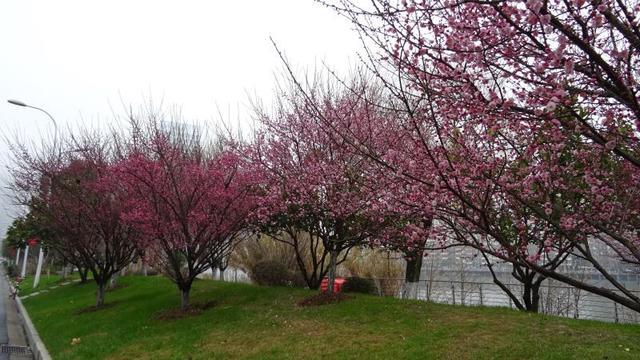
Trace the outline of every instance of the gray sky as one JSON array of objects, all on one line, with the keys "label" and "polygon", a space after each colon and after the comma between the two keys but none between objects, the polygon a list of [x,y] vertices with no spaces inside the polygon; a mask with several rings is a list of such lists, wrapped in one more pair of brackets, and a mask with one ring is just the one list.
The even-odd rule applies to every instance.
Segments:
[{"label": "gray sky", "polygon": [[[322,66],[322,61],[342,72],[356,61],[355,53],[359,42],[348,21],[310,0],[181,1],[141,0],[83,1],[59,0],[54,1],[2,0],[0,7],[0,129],[5,134],[19,133],[22,138],[37,141],[41,136],[53,133],[53,125],[46,115],[34,110],[8,105],[6,99],[17,99],[49,111],[63,129],[81,122],[101,127],[113,122],[113,112],[122,113],[122,102],[136,106],[151,98],[157,102],[180,105],[186,118],[205,120],[217,118],[217,109],[239,108],[242,119],[247,112],[247,92],[269,101],[275,72],[281,71],[281,64],[267,37],[272,36],[290,60],[299,68]],[[0,237],[15,212],[4,195],[0,201]],[[2,183],[6,184],[7,147],[4,142],[0,145],[2,170],[0,176]]]}]

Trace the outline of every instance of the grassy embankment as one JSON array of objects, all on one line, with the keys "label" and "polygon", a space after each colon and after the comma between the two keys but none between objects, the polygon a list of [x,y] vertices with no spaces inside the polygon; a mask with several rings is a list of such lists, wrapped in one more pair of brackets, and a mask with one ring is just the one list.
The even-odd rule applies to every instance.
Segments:
[{"label": "grassy embankment", "polygon": [[107,308],[89,312],[81,310],[93,305],[96,284],[69,285],[26,299],[25,304],[41,336],[55,359],[208,359],[245,358],[264,359],[287,358],[414,358],[487,359],[491,358],[518,359],[640,359],[640,326],[611,324],[551,317],[499,308],[454,306],[359,295],[338,304],[310,307],[298,307],[295,303],[315,292],[298,289],[261,287],[204,280],[197,281],[192,292],[193,303],[213,301],[214,305],[198,315],[170,320],[160,316],[168,310],[178,306],[179,296],[173,285],[163,277],[125,277],[118,280],[123,286],[106,294]]},{"label": "grassy embankment", "polygon": [[47,290],[52,287],[60,285],[61,283],[65,283],[70,281],[80,279],[76,272],[68,276],[64,280],[60,275],[54,274],[49,275],[43,274],[41,275],[39,283],[36,288],[33,287],[34,279],[34,275],[29,275],[21,282],[20,287],[19,296],[26,296],[38,291]]}]

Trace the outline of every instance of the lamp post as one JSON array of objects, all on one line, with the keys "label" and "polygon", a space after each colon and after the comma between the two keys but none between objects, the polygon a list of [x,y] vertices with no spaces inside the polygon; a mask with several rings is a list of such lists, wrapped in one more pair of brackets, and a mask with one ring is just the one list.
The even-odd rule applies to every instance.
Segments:
[{"label": "lamp post", "polygon": [[41,108],[29,105],[21,101],[12,99],[8,99],[7,102],[13,105],[22,107],[26,107],[38,110],[46,114],[52,121],[54,125],[57,134],[58,127],[56,121],[50,113],[45,110]]},{"label": "lamp post", "polygon": [[58,124],[57,123],[55,119],[50,113],[43,109],[35,106],[29,105],[21,101],[13,99],[9,99],[6,101],[10,104],[17,106],[31,108],[42,112],[48,116],[51,120],[54,126],[54,135],[53,144],[54,148],[58,146],[59,132]]}]

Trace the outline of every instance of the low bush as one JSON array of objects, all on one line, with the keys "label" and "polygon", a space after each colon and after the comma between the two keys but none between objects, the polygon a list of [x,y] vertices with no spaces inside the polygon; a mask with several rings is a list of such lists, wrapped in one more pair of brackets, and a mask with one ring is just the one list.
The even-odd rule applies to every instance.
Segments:
[{"label": "low bush", "polygon": [[290,274],[285,265],[280,262],[273,260],[264,260],[256,263],[251,272],[251,277],[253,281],[260,285],[273,286],[284,286],[288,285]]},{"label": "low bush", "polygon": [[273,286],[283,286],[304,287],[306,284],[302,276],[296,271],[292,271],[286,267],[286,265],[279,261],[275,260],[263,260],[256,263],[250,273],[251,280],[260,285]]},{"label": "low bush", "polygon": [[288,285],[295,287],[306,288],[307,284],[303,276],[298,269],[294,269],[296,270],[289,270]]},{"label": "low bush", "polygon": [[401,278],[404,274],[404,262],[400,254],[386,251],[363,248],[354,248],[350,253],[346,260],[341,266],[350,276],[355,277],[374,279],[387,278]]},{"label": "low bush", "polygon": [[11,278],[18,276],[18,272],[17,267],[15,264],[8,264],[7,262],[6,267],[6,274]]},{"label": "low bush", "polygon": [[351,292],[369,294],[376,294],[376,289],[375,285],[373,281],[369,279],[358,277],[349,277],[343,287],[343,291],[347,292]]},{"label": "low bush", "polygon": [[[239,246],[235,248],[230,260],[230,266],[237,268],[248,274],[255,283],[266,285],[284,285],[298,287],[306,287],[307,285],[296,260],[295,248],[285,243],[277,241],[272,238],[263,235],[256,238],[242,242]],[[269,282],[261,274],[266,269],[258,269],[258,264],[271,262],[281,264],[272,266],[281,268],[277,270],[284,278],[278,279],[272,284],[264,283],[265,281]],[[281,270],[282,265],[286,271]],[[266,265],[260,264],[261,267]]]}]

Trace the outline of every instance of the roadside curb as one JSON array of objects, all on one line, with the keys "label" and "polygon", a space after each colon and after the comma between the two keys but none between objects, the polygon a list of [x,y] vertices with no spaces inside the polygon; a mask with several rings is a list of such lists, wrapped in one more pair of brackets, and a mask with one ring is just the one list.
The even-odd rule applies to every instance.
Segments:
[{"label": "roadside curb", "polygon": [[[28,342],[31,348],[33,354],[34,360],[50,360],[52,359],[49,353],[41,339],[38,333],[29,316],[27,311],[22,302],[19,296],[16,296],[14,300],[16,301],[19,316],[22,321],[24,329],[26,333]],[[16,291],[10,281],[9,285],[12,291]]]}]

